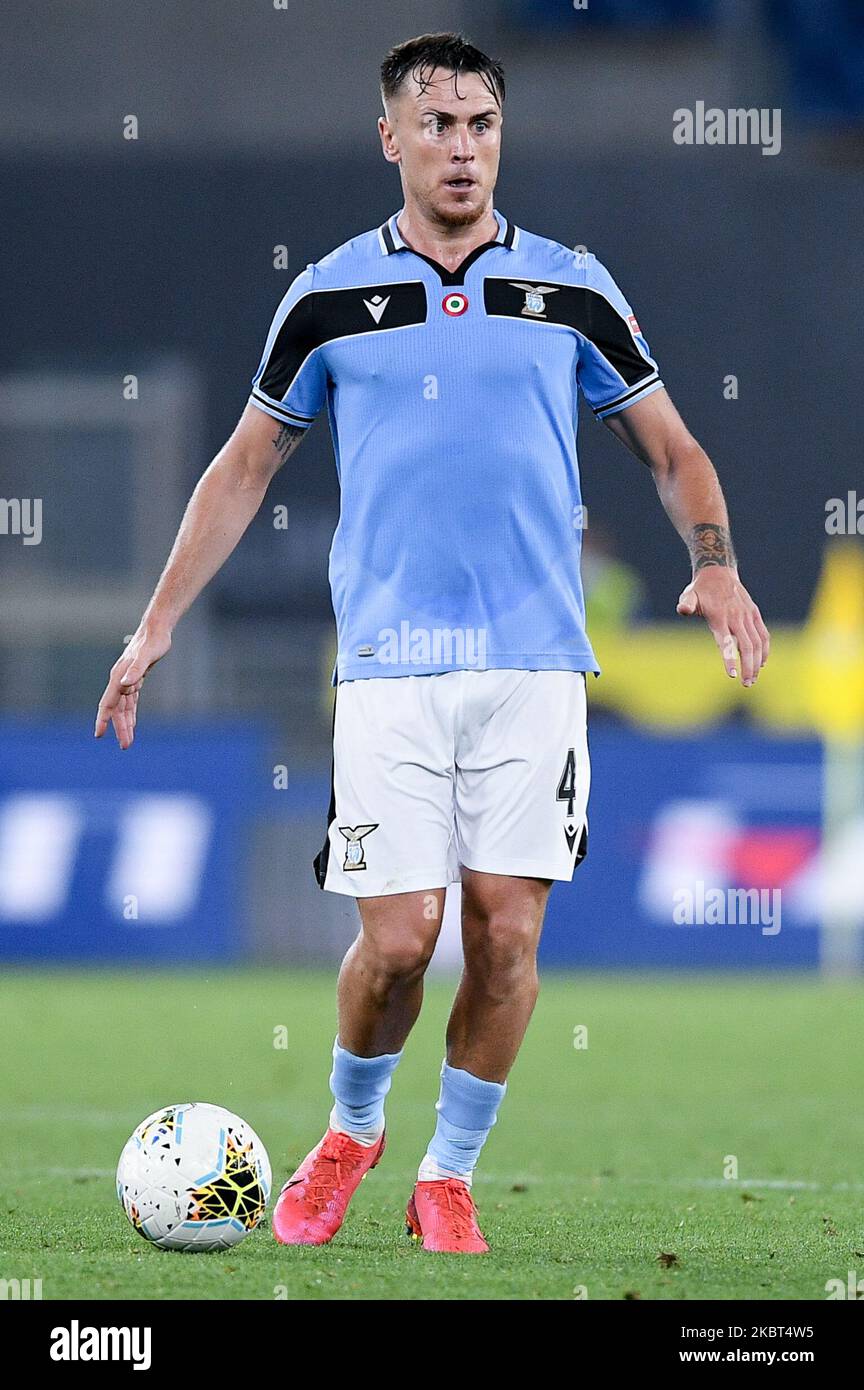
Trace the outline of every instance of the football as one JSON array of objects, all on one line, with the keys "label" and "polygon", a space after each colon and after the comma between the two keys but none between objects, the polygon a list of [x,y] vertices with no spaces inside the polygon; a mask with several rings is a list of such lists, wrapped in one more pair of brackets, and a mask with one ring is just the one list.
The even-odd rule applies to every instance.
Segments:
[{"label": "football", "polygon": [[204,1103],[180,1103],[157,1110],[138,1125],[124,1147],[119,1159],[116,1180],[118,1198],[131,1224],[142,1237],[163,1249],[202,1251],[223,1249],[237,1244],[262,1221],[271,1187],[271,1168],[266,1149],[255,1131],[241,1118],[220,1106]]}]

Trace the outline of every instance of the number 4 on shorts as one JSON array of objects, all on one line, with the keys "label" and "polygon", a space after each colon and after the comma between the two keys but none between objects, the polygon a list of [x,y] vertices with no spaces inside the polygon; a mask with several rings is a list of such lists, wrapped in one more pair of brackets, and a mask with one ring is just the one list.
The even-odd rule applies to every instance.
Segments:
[{"label": "number 4 on shorts", "polygon": [[575,749],[569,748],[563,771],[558,786],[556,800],[567,802],[567,818],[565,822],[564,831],[569,851],[572,853],[576,839],[577,829],[573,821],[576,790],[575,781]]},{"label": "number 4 on shorts", "polygon": [[567,815],[572,817],[574,813],[575,785],[575,751],[571,747],[568,751],[563,771],[558,786],[556,799],[560,801],[568,801]]}]

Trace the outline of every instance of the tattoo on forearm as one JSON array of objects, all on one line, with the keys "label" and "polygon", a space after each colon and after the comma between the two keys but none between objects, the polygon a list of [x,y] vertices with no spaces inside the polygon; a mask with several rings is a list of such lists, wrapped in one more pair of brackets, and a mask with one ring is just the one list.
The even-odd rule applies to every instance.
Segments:
[{"label": "tattoo on forearm", "polygon": [[281,424],[273,443],[280,456],[280,466],[284,463],[297,446],[300,440],[307,431],[303,428],[289,425]]},{"label": "tattoo on forearm", "polygon": [[729,533],[726,528],[712,523],[701,523],[694,526],[691,530],[688,542],[694,573],[708,566],[718,566],[735,567],[737,563]]}]

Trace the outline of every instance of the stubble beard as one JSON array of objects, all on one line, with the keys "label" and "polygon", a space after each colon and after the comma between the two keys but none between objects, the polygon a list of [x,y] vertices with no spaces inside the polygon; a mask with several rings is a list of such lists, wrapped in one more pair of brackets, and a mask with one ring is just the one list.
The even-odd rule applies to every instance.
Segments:
[{"label": "stubble beard", "polygon": [[459,208],[443,207],[429,200],[426,205],[427,215],[443,228],[454,229],[472,226],[482,220],[486,213],[485,202],[479,206]]}]

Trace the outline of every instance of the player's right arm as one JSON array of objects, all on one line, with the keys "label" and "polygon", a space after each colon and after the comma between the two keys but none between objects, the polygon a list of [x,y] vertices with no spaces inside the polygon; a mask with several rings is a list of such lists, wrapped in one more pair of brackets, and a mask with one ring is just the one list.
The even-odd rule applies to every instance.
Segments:
[{"label": "player's right arm", "polygon": [[96,715],[95,737],[100,738],[112,721],[121,749],[129,748],[134,737],[138,698],[145,675],[170,648],[175,625],[234,550],[260,506],[272,477],[294,450],[307,430],[279,420],[250,403],[246,407],[234,432],[201,477],[189,501],[168,560],[151,599],[128,645],[112,669]]},{"label": "player's right arm", "polygon": [[173,628],[235,548],[261,504],[272,477],[296,447],[325,402],[328,378],[321,354],[316,306],[316,268],[310,264],[296,277],[276,310],[252,384],[251,398],[233,434],[199,480],[189,502],[169,559],[134,635],[112,670],[97,712],[95,736],[100,738],[112,721],[120,747],[126,750],[133,742],[139,692],[148,670],[170,650]]}]

